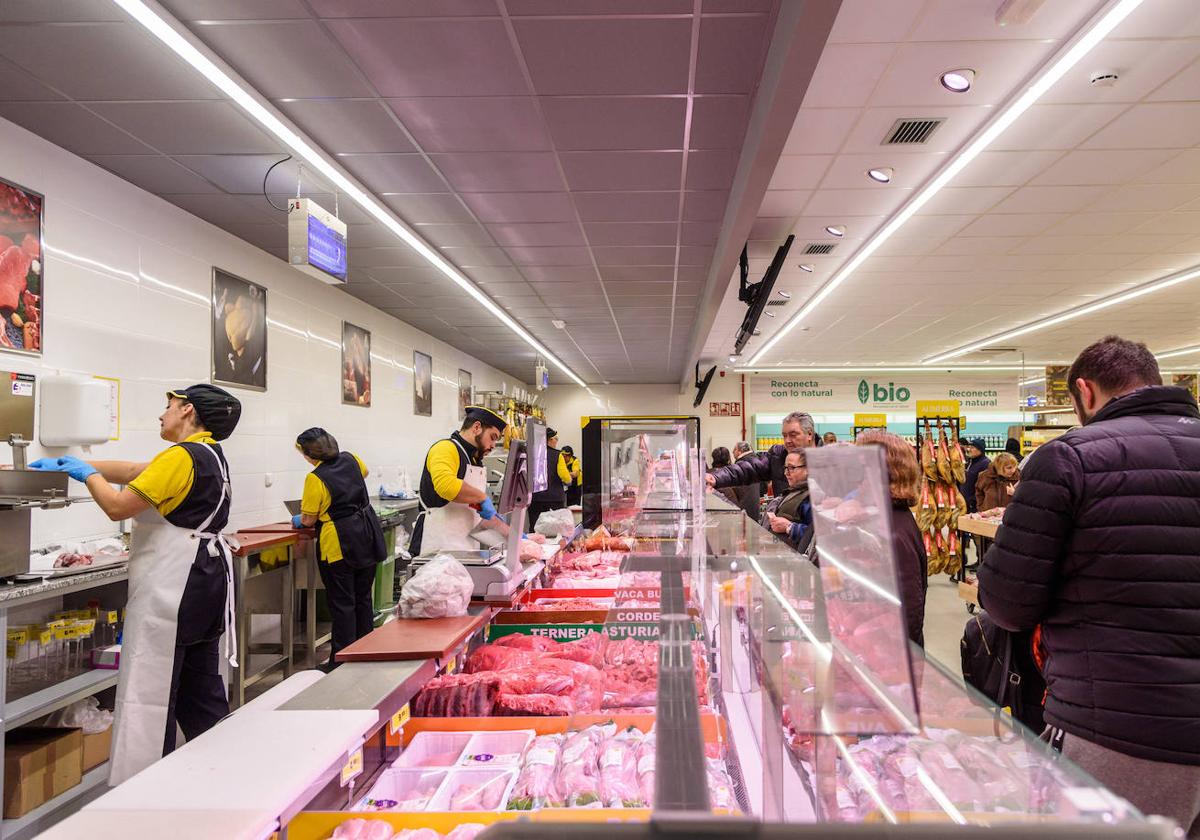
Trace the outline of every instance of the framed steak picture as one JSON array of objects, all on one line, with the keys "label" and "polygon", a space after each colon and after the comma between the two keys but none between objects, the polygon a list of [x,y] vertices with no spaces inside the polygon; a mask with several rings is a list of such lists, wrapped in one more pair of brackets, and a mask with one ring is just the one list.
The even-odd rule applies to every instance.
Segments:
[{"label": "framed steak picture", "polygon": [[214,267],[212,289],[212,378],[214,383],[265,391],[267,386],[267,361],[266,288]]},{"label": "framed steak picture", "polygon": [[371,406],[371,332],[343,320],[342,329],[342,403],[347,404],[358,405],[367,407]]},{"label": "framed steak picture", "polygon": [[430,355],[414,350],[414,414],[418,416],[432,416],[432,359]]},{"label": "framed steak picture", "polygon": [[460,419],[465,412],[466,408],[472,404],[473,396],[473,380],[472,373],[463,369],[459,369],[458,374],[458,389],[459,415]]},{"label": "framed steak picture", "polygon": [[0,178],[0,318],[4,319],[0,333],[0,349],[10,351],[40,355],[42,351],[43,293],[44,256],[42,239],[44,196]]}]

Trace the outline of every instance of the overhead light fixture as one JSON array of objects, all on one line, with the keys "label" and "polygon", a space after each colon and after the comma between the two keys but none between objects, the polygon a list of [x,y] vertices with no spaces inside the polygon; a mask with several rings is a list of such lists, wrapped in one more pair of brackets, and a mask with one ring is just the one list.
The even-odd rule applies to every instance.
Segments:
[{"label": "overhead light fixture", "polygon": [[845,227],[841,225],[832,225],[824,227],[826,232],[835,237],[842,238],[845,234]]},{"label": "overhead light fixture", "polygon": [[803,272],[811,273],[815,271],[814,265],[810,264],[800,264],[799,267]]},{"label": "overhead light fixture", "polygon": [[866,173],[869,178],[876,182],[884,184],[890,183],[894,175],[893,167],[869,168]]},{"label": "overhead light fixture", "polygon": [[558,319],[553,319],[552,324],[556,329],[563,330],[566,326],[565,321]]},{"label": "overhead light fixture", "polygon": [[544,358],[550,361],[578,385],[586,387],[584,381],[547,349],[494,301],[368,193],[351,180],[342,169],[295,131],[287,126],[257,92],[245,85],[198,48],[199,39],[174,25],[143,0],[113,0],[114,4],[122,9],[179,57],[189,64],[306,164],[320,173],[334,186],[488,311]]},{"label": "overhead light fixture", "polygon": [[739,354],[731,354],[728,358],[731,363],[732,363],[736,362],[739,357],[740,357]]},{"label": "overhead light fixture", "polygon": [[745,366],[737,368],[735,372],[751,373],[755,372],[766,373],[784,373],[801,372],[824,373],[925,373],[954,372],[972,372],[992,374],[999,372],[1020,372],[1027,369],[1019,366],[986,366],[964,365],[931,367],[913,366],[853,366],[833,367],[793,366],[765,366],[753,367]]},{"label": "overhead light fixture", "polygon": [[1093,19],[1071,39],[1040,74],[944,167],[919,191],[832,276],[756,353],[750,361],[755,364],[797,324],[804,320],[912,217],[1049,90],[1060,79],[1073,68],[1120,23],[1141,4],[1144,0],[1118,0]]},{"label": "overhead light fixture", "polygon": [[1184,348],[1155,354],[1158,359],[1172,358],[1185,355],[1200,353],[1200,345],[1195,345]]},{"label": "overhead light fixture", "polygon": [[779,290],[778,295],[783,299],[787,300],[791,298],[791,293],[783,290]]},{"label": "overhead light fixture", "polygon": [[964,93],[970,90],[976,75],[975,70],[968,68],[960,68],[943,72],[940,77],[940,83],[947,90],[954,93]]},{"label": "overhead light fixture", "polygon": [[1017,328],[922,360],[928,364],[933,364],[970,353],[997,342],[1001,342],[1038,331],[1130,301],[1142,296],[1190,281],[1200,277],[1200,266],[1196,266],[1120,293],[1105,297],[1088,304],[1037,320]]}]

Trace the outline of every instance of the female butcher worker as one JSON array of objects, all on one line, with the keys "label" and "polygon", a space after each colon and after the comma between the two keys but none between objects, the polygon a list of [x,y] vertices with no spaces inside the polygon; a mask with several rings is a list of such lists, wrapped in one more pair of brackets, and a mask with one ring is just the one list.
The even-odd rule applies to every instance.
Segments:
[{"label": "female butcher worker", "polygon": [[365,479],[369,470],[354,454],[340,450],[334,437],[322,428],[314,427],[303,432],[296,438],[296,447],[315,469],[306,476],[301,503],[301,513],[292,518],[295,528],[317,526],[320,561],[317,565],[325,589],[332,618],[332,634],[329,667],[334,667],[337,652],[372,631],[374,616],[372,596],[377,564],[386,558],[386,548],[382,528],[370,501]]},{"label": "female butcher worker", "polygon": [[177,724],[191,741],[230,712],[220,669],[220,637],[226,629],[226,654],[234,666],[232,556],[221,532],[227,524],[231,501],[228,465],[217,441],[226,439],[238,424],[242,404],[228,392],[206,383],[167,392],[167,406],[160,418],[160,436],[173,444],[148,463],[117,461],[86,462],[74,457],[35,460],[31,468],[66,472],[85,484],[101,509],[114,521],[134,518],[129,563],[129,599],[126,607],[116,701],[109,784],[117,785],[175,749]]}]

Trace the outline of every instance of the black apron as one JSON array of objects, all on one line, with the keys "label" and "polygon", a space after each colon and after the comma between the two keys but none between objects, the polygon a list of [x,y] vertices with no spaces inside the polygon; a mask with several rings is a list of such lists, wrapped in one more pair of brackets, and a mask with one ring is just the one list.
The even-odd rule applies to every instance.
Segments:
[{"label": "black apron", "polygon": [[547,489],[533,494],[531,499],[532,503],[537,505],[544,510],[553,510],[562,508],[566,506],[566,489],[557,472],[560,455],[560,450],[547,446]]},{"label": "black apron", "polygon": [[[566,489],[566,502],[568,506],[576,505],[580,505],[582,501],[582,485],[573,475],[571,482]],[[573,469],[578,460],[575,458],[567,455],[567,465],[569,470]]]},{"label": "black apron", "polygon": [[313,472],[324,483],[332,500],[328,510],[329,522],[317,521],[318,544],[321,528],[334,526],[345,562],[354,569],[365,569],[383,561],[387,554],[383,532],[377,516],[370,503],[368,491],[358,461],[350,453],[342,451],[336,458],[321,463]]}]

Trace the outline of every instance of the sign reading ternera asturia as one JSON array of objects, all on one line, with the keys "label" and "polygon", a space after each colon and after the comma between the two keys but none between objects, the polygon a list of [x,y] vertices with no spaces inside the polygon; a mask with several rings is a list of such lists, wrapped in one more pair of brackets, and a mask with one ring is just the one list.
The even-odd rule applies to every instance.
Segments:
[{"label": "sign reading ternera asturia", "polygon": [[1018,396],[1017,376],[929,375],[916,373],[869,375],[831,374],[827,375],[757,374],[749,376],[749,410],[753,413],[785,412],[798,409],[810,412],[858,412],[915,411],[917,400],[957,400],[963,411],[1011,411],[1016,409]]}]

